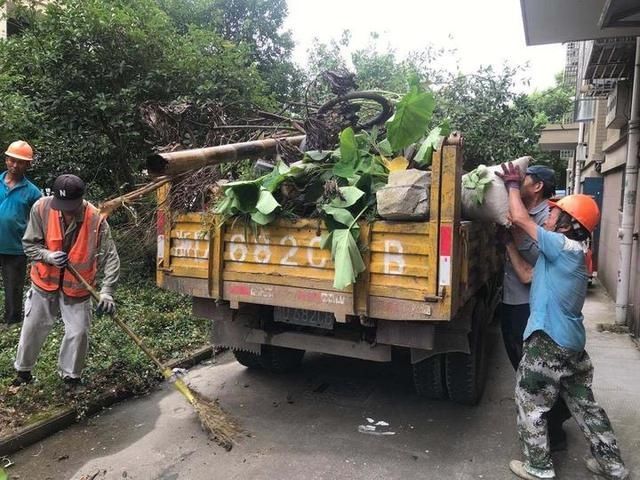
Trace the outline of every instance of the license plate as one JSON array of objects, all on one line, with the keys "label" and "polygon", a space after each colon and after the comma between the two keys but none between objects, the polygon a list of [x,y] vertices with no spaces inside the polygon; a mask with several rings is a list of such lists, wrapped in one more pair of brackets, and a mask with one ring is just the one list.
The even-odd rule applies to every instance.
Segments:
[{"label": "license plate", "polygon": [[317,311],[276,306],[274,309],[274,320],[278,322],[303,326],[307,326],[328,329],[333,329],[335,317],[331,312],[321,312]]}]

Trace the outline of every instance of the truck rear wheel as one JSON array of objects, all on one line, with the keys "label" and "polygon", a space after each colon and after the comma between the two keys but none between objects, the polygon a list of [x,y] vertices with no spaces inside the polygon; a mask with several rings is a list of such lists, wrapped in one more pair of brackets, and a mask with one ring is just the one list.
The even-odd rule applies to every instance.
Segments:
[{"label": "truck rear wheel", "polygon": [[455,352],[447,353],[445,367],[447,388],[450,399],[457,403],[467,405],[475,405],[479,402],[485,387],[487,372],[487,339],[486,335],[488,319],[487,318],[488,310],[485,301],[479,298],[473,312],[472,329],[469,334],[470,354]]},{"label": "truck rear wheel", "polygon": [[246,351],[240,350],[233,350],[233,354],[236,360],[242,365],[250,369],[258,369],[262,368],[262,360],[261,355]]},{"label": "truck rear wheel", "polygon": [[447,398],[447,392],[444,375],[445,358],[445,354],[437,354],[412,365],[413,381],[416,392],[418,396],[434,400],[443,400]]},{"label": "truck rear wheel", "polygon": [[274,373],[286,373],[296,369],[300,365],[305,352],[304,350],[300,350],[288,348],[269,345],[262,345],[262,355],[261,353],[262,366],[266,369]]}]

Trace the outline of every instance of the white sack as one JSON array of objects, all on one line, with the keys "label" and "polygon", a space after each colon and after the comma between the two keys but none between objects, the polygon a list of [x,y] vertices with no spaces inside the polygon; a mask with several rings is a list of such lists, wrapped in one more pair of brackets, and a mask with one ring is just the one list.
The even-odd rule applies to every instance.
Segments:
[{"label": "white sack", "polygon": [[[494,174],[497,171],[503,173],[500,165],[487,167],[488,172],[487,174],[491,180],[486,187],[482,204],[478,204],[476,198],[475,189],[464,188],[464,180],[469,174],[463,175],[462,198],[462,216],[464,219],[490,222],[494,222],[500,225],[509,225],[508,216],[509,209],[508,202],[508,193],[501,178]],[[529,164],[533,159],[529,156],[525,156],[512,161],[514,165],[519,167],[523,175]]]}]

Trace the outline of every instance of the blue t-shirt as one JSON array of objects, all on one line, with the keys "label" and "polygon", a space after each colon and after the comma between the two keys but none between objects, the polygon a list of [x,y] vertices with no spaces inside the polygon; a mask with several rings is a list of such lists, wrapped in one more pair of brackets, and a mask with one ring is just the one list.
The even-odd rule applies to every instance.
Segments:
[{"label": "blue t-shirt", "polygon": [[540,254],[534,268],[531,289],[530,307],[531,312],[524,335],[525,340],[535,331],[543,331],[562,347],[581,352],[585,345],[585,332],[583,321],[582,309],[586,295],[588,280],[585,263],[585,247],[584,243],[569,239],[563,234],[544,230],[541,226],[537,226],[537,241]]},{"label": "blue t-shirt", "polygon": [[13,255],[23,255],[22,238],[26,229],[31,207],[42,195],[40,191],[35,185],[25,178],[11,188],[5,183],[6,171],[0,174],[0,254]]}]

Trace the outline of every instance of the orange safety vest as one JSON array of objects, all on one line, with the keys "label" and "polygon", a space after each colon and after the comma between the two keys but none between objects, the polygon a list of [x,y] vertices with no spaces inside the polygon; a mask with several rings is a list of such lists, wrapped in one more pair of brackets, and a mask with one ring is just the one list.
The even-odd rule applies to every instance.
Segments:
[{"label": "orange safety vest", "polygon": [[[97,255],[100,236],[99,231],[103,218],[96,207],[87,202],[83,220],[76,239],[69,252],[69,262],[89,284],[93,286],[97,271]],[[69,297],[85,297],[90,295],[89,291],[68,271],[42,262],[33,262],[31,269],[30,276],[33,283],[44,291],[53,292],[59,290],[61,283],[61,271],[65,270],[62,280],[62,291]],[[44,245],[49,251],[62,251],[64,235],[61,225],[60,212],[51,208],[51,198],[46,198],[38,204],[38,210],[43,222],[44,240]]]}]

